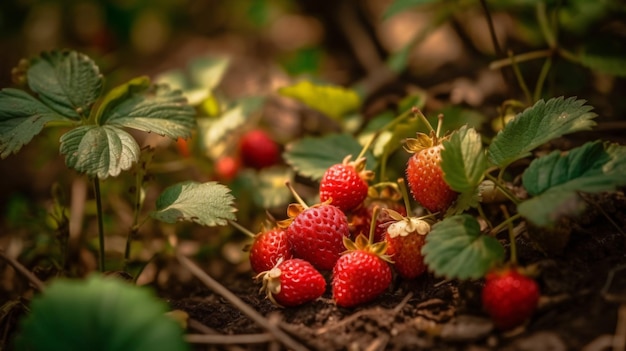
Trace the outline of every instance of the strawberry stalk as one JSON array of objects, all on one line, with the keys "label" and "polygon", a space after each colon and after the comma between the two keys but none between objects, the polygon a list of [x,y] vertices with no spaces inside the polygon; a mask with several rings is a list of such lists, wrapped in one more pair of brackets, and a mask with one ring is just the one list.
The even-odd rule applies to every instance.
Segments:
[{"label": "strawberry stalk", "polygon": [[403,178],[399,178],[397,181],[399,189],[400,189],[403,199],[405,206],[406,212],[409,217],[412,213],[411,205],[410,202],[407,188],[405,182]]},{"label": "strawberry stalk", "polygon": [[253,233],[248,229],[242,226],[236,222],[231,220],[227,220],[230,225],[234,227],[238,230],[250,237],[253,238],[257,235]]},{"label": "strawberry stalk", "polygon": [[309,207],[306,203],[299,195],[295,190],[293,187],[293,186],[290,181],[286,181],[285,184],[289,189],[292,194],[298,203],[299,204],[305,209],[308,209]]},{"label": "strawberry stalk", "polygon": [[380,208],[379,206],[375,206],[373,210],[370,225],[368,240],[369,245],[372,245],[374,242],[375,235],[377,223],[377,219],[380,212]]},{"label": "strawberry stalk", "polygon": [[428,127],[429,133],[434,131],[430,123],[420,109],[416,107],[413,107],[409,112],[413,114],[413,116],[418,118],[421,120],[424,125]]},{"label": "strawberry stalk", "polygon": [[513,222],[509,220],[511,217],[505,205],[500,205],[501,209],[504,213],[505,219],[504,223],[507,223],[509,233],[510,249],[510,261],[514,267],[517,265],[517,256],[516,243],[514,231]]}]

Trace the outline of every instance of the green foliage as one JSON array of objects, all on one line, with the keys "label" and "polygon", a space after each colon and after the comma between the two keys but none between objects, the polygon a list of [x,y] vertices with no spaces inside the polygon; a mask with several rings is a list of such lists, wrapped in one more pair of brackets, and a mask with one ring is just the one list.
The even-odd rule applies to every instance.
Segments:
[{"label": "green foliage", "polygon": [[[359,154],[363,148],[353,136],[346,134],[329,134],[322,137],[306,137],[287,145],[287,147],[284,157],[287,163],[291,166],[299,173],[314,180],[320,180],[327,169],[334,164],[341,163],[344,158],[348,155],[352,155],[354,160]],[[376,160],[369,150],[365,155],[367,158],[366,168],[370,170],[376,168]]]},{"label": "green foliage", "polygon": [[593,40],[586,44],[580,51],[577,57],[579,63],[584,66],[594,70],[619,77],[626,77],[626,57],[624,54],[626,47],[623,38],[593,38]]},{"label": "green foliage", "polygon": [[355,91],[338,86],[328,85],[317,85],[307,81],[302,81],[294,85],[285,87],[278,89],[281,95],[293,98],[322,113],[330,117],[338,120],[352,112],[354,112],[361,106],[361,99]]},{"label": "green foliage", "polygon": [[549,226],[553,224],[562,216],[571,216],[580,213],[585,207],[578,196],[578,192],[595,193],[606,191],[613,191],[618,187],[626,185],[626,147],[614,145],[608,145],[595,141],[571,150],[565,155],[555,151],[546,156],[534,160],[523,174],[522,181],[529,194],[535,196],[520,204],[518,210],[520,214],[538,226]]},{"label": "green foliage", "polygon": [[487,159],[483,147],[481,137],[475,129],[464,126],[450,136],[450,139],[443,142],[443,149],[441,153],[441,167],[444,173],[444,178],[452,190],[459,192],[473,192],[482,181],[488,165]]},{"label": "green foliage", "polygon": [[549,141],[564,135],[579,131],[588,130],[596,124],[593,120],[597,115],[591,111],[592,107],[585,104],[586,100],[578,100],[572,97],[567,99],[561,97],[551,99],[546,102],[540,100],[536,104],[517,115],[499,132],[493,140],[488,150],[488,155],[492,163],[502,168],[519,159],[529,156],[532,150]]},{"label": "green foliage", "polygon": [[386,19],[392,17],[409,9],[418,6],[433,3],[437,0],[394,0],[386,9],[383,15],[383,19]]},{"label": "green foliage", "polygon": [[434,225],[431,231],[426,237],[426,243],[422,250],[424,261],[432,271],[441,276],[451,279],[458,278],[458,279],[479,278],[483,277],[494,264],[504,258],[504,247],[493,237],[482,235],[478,221],[471,215],[464,214],[449,217]]},{"label": "green foliage", "polygon": [[16,349],[38,351],[90,350],[88,349],[137,351],[142,350],[189,350],[189,346],[183,340],[181,327],[172,319],[164,315],[167,310],[165,303],[159,300],[148,290],[115,279],[93,275],[84,281],[59,279],[55,281],[40,295],[35,297],[30,306],[31,312],[21,322],[20,333],[16,339]]},{"label": "green foliage", "polygon": [[206,226],[226,225],[228,220],[234,220],[236,210],[233,206],[234,198],[230,193],[230,189],[225,186],[215,182],[199,183],[188,181],[173,185],[164,190],[157,200],[156,205],[156,210],[151,212],[151,216],[155,219],[168,223],[175,223],[179,221],[189,221]]}]

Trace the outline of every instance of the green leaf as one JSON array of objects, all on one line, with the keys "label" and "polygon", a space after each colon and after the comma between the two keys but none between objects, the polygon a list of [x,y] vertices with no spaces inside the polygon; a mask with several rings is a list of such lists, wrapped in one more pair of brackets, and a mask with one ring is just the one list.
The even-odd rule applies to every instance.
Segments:
[{"label": "green leaf", "polygon": [[220,83],[230,64],[230,59],[227,57],[219,57],[202,57],[194,59],[189,65],[189,70],[192,86],[202,87],[209,91],[214,90],[216,86]]},{"label": "green leaf", "polygon": [[494,264],[504,258],[504,249],[497,239],[481,234],[479,222],[472,216],[465,214],[449,217],[434,225],[431,232],[426,237],[426,243],[422,250],[424,260],[428,267],[438,275],[451,279],[475,279],[483,277]]},{"label": "green leaf", "polygon": [[553,139],[575,132],[591,129],[595,124],[593,120],[597,115],[591,111],[592,107],[585,104],[586,100],[578,100],[574,97],[566,99],[561,97],[551,99],[546,102],[540,100],[536,104],[517,115],[499,132],[493,140],[488,150],[488,156],[493,163],[502,168],[519,159],[529,156],[531,151],[541,145]]},{"label": "green leaf", "polygon": [[484,178],[484,174],[488,166],[487,158],[484,151],[480,134],[475,129],[464,126],[451,135],[449,140],[443,141],[443,149],[441,153],[441,167],[444,173],[444,179],[453,190],[459,192],[473,192]]},{"label": "green leaf", "polygon": [[415,7],[436,2],[436,0],[394,0],[386,9],[383,14],[383,19],[387,19],[412,8]]},{"label": "green leaf", "polygon": [[453,204],[446,212],[445,216],[448,217],[454,215],[460,214],[471,208],[476,208],[480,203],[482,199],[480,193],[479,185],[470,190],[465,191],[458,194],[457,198]]},{"label": "green leaf", "polygon": [[23,91],[10,88],[0,90],[0,158],[4,159],[13,153],[17,153],[23,146],[30,142],[35,135],[39,134],[45,125],[50,122],[57,121],[70,121],[52,110],[30,95]]},{"label": "green leaf", "polygon": [[41,56],[33,59],[27,72],[27,77],[29,86],[45,104],[62,115],[78,121],[82,116],[88,116],[92,105],[99,98],[103,88],[103,78],[97,66],[88,56],[72,51],[54,51],[42,53]]},{"label": "green leaf", "polygon": [[[363,146],[349,134],[329,134],[322,137],[306,137],[292,143],[288,144],[284,156],[286,162],[294,168],[299,173],[314,180],[320,180],[327,169],[333,165],[341,162],[348,155],[352,155],[354,160],[359,154]],[[365,155],[367,158],[366,168],[371,170],[376,167],[376,160],[369,150]]]},{"label": "green leaf", "polygon": [[134,138],[125,131],[113,126],[104,126],[88,125],[78,127],[67,132],[61,138],[60,152],[66,156],[66,165],[82,173],[104,179],[110,176],[117,176],[124,170],[128,169],[139,159],[140,149]]},{"label": "green leaf", "polygon": [[175,139],[180,138],[189,138],[195,125],[195,109],[187,103],[186,99],[179,90],[171,90],[167,85],[158,85],[146,86],[144,80],[136,79],[113,90],[105,99],[108,103],[102,107],[103,111],[98,111],[99,120],[96,121],[102,125],[110,125],[135,129],[147,132],[152,132]]},{"label": "green leaf", "polygon": [[620,77],[626,77],[626,58],[624,54],[626,46],[622,37],[616,38],[608,36],[600,38],[594,36],[592,41],[588,42],[578,55],[577,60],[580,64],[593,70]]},{"label": "green leaf", "polygon": [[361,104],[361,100],[359,96],[355,91],[338,86],[328,85],[316,85],[308,81],[302,81],[294,85],[285,87],[278,89],[281,95],[293,98],[322,113],[330,117],[337,119],[357,110]]},{"label": "green leaf", "polygon": [[613,191],[619,187],[626,185],[626,147],[615,144],[605,144],[597,141],[587,143],[580,147],[570,150],[566,155],[562,155],[558,150],[535,160],[531,163],[522,176],[522,182],[529,194],[535,196],[519,205],[518,210],[520,214],[538,226],[549,226],[555,223],[561,216],[571,216],[579,214],[584,208],[584,204],[578,196],[578,192],[595,193],[606,191]]},{"label": "green leaf", "polygon": [[293,182],[294,174],[293,170],[285,166],[273,166],[275,167],[266,168],[256,172],[252,170],[247,174],[251,179],[251,189],[249,189],[253,196],[253,201],[258,207],[266,209],[276,208],[280,206],[286,206],[292,198],[292,194],[288,187],[285,185],[287,181]]},{"label": "green leaf", "polygon": [[151,213],[151,216],[156,219],[168,223],[175,223],[179,221],[190,221],[205,226],[227,225],[227,220],[235,220],[234,212],[237,210],[233,207],[234,198],[230,192],[230,189],[223,185],[215,182],[199,183],[189,181],[176,184],[165,189],[156,201],[156,210]]},{"label": "green leaf", "polygon": [[151,350],[160,351],[180,351],[189,350],[188,344],[184,341],[182,328],[171,318],[165,315],[168,307],[147,288],[138,287],[114,278],[104,278],[95,274],[84,280],[58,279],[52,282],[44,292],[33,299],[30,306],[31,312],[20,321],[20,331],[16,339],[16,350],[44,351],[86,350],[95,349],[106,351],[124,350],[129,351]]}]

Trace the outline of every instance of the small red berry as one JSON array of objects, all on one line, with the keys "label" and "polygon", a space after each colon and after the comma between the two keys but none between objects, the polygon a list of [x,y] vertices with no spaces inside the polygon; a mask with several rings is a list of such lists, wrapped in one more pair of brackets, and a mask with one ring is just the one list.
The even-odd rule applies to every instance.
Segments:
[{"label": "small red berry", "polygon": [[241,166],[239,161],[237,158],[230,156],[222,156],[215,161],[214,168],[215,173],[218,180],[226,182],[230,181],[236,177],[239,172]]},{"label": "small red berry", "polygon": [[371,179],[373,175],[371,171],[364,171],[366,160],[364,157],[350,163],[351,156],[347,156],[341,164],[336,164],[327,169],[320,182],[319,193],[322,202],[332,199],[331,204],[338,207],[345,212],[352,210],[361,205],[368,195],[368,187],[367,180]]},{"label": "small red berry", "polygon": [[392,210],[403,216],[407,215],[405,206],[399,202],[402,198],[402,194],[397,189],[390,186],[378,189],[374,186],[369,188],[367,197],[362,206],[354,210],[351,214],[350,222],[353,239],[359,234],[368,234],[370,229],[373,214],[376,207],[383,209],[378,215],[373,242],[378,242],[383,241],[389,225],[395,221],[384,208]]},{"label": "small red berry", "polygon": [[390,286],[392,278],[392,273],[384,253],[386,246],[385,242],[379,243],[375,243],[370,245],[364,235],[359,235],[353,243],[348,239],[345,240],[345,246],[349,249],[338,260],[333,270],[332,283],[331,281],[333,298],[338,306],[347,307],[353,307],[370,301],[374,299],[384,292]]},{"label": "small red berry", "polygon": [[398,274],[402,277],[408,279],[414,278],[422,274],[427,270],[421,250],[425,243],[426,236],[430,231],[430,224],[420,218],[408,217],[404,217],[396,212],[388,211],[396,221],[389,226],[385,238],[388,245],[387,253],[391,258]]},{"label": "small red berry", "polygon": [[255,235],[254,239],[249,248],[249,258],[252,270],[256,273],[258,273],[272,269],[281,259],[285,260],[293,258],[293,256],[289,242],[287,239],[287,232],[283,229],[277,227],[266,231],[262,231]]},{"label": "small red berry", "polygon": [[275,267],[258,275],[256,279],[262,279],[263,283],[261,290],[265,292],[270,300],[274,303],[284,307],[296,306],[319,298],[326,291],[326,282],[323,276],[308,262],[304,260],[295,258],[279,262]]},{"label": "small red berry", "polygon": [[277,163],[280,159],[280,149],[278,145],[264,130],[259,129],[255,129],[246,133],[241,137],[239,146],[243,163],[247,166],[252,168],[259,169],[271,166]]},{"label": "small red berry", "polygon": [[496,327],[502,330],[510,329],[520,325],[532,316],[537,306],[540,295],[538,284],[531,278],[522,274],[515,268],[511,268],[503,271],[496,271],[489,273],[486,277],[486,282],[482,291],[482,303],[484,308],[491,317]]},{"label": "small red berry", "polygon": [[186,158],[190,157],[191,155],[190,149],[189,146],[189,141],[190,140],[179,137],[176,141],[176,147],[180,155]]}]

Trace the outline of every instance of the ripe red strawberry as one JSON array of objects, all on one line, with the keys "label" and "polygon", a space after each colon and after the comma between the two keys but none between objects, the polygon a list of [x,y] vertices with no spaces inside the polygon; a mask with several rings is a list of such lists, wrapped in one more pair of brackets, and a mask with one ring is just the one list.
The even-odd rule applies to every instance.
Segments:
[{"label": "ripe red strawberry", "polygon": [[406,176],[412,196],[417,201],[425,208],[434,213],[435,212],[445,211],[456,199],[458,194],[452,190],[443,178],[443,172],[440,166],[442,145],[438,143],[437,137],[434,134],[430,137],[418,132],[418,138],[414,139],[407,139],[405,149],[409,152],[414,153],[408,160],[406,171]]},{"label": "ripe red strawberry", "polygon": [[387,253],[391,258],[398,274],[403,278],[410,279],[417,277],[426,271],[426,267],[421,250],[425,243],[426,236],[430,231],[430,224],[422,219],[414,217],[404,217],[398,213],[387,210],[390,216],[397,221],[389,225],[385,239],[388,245]]},{"label": "ripe red strawberry", "polygon": [[497,328],[504,330],[510,329],[520,325],[532,316],[537,306],[540,295],[538,285],[535,280],[522,274],[515,268],[510,268],[502,271],[493,271],[486,276],[486,282],[482,291],[482,302],[484,309],[488,312]]},{"label": "ripe red strawberry", "polygon": [[249,258],[252,270],[256,273],[258,273],[269,270],[275,266],[279,260],[284,259],[284,260],[291,259],[293,255],[289,242],[287,239],[287,232],[283,229],[277,227],[266,231],[262,231],[255,235],[253,242],[249,247]]},{"label": "ripe red strawberry", "polygon": [[261,290],[266,292],[268,298],[275,304],[286,307],[295,306],[314,300],[321,296],[326,291],[326,282],[323,276],[308,262],[304,260],[295,258],[282,261],[271,269],[258,275],[256,279],[263,279],[263,285]]},{"label": "ripe red strawberry", "polygon": [[[405,206],[398,202],[402,197],[401,193],[395,188],[390,186],[384,187],[379,191],[375,186],[368,189],[368,196],[362,206],[353,211],[350,217],[350,222],[353,239],[360,233],[367,234],[370,229],[374,208],[378,207],[381,209],[390,209],[401,214],[403,216],[407,215]],[[375,229],[373,242],[378,242],[383,241],[388,227],[391,223],[396,221],[391,217],[387,211],[383,210],[379,214],[377,218],[377,224]]]},{"label": "ripe red strawberry", "polygon": [[240,163],[238,159],[234,157],[230,156],[222,156],[216,160],[214,165],[214,169],[217,179],[223,182],[228,182],[235,178],[239,172],[240,167]]},{"label": "ripe red strawberry", "polygon": [[331,281],[333,298],[338,306],[347,307],[353,307],[370,301],[374,299],[384,292],[390,285],[392,278],[391,268],[387,262],[388,258],[384,253],[386,249],[386,242],[370,244],[364,235],[359,235],[354,242],[346,238],[345,245],[348,249],[338,260],[333,270],[332,283]]},{"label": "ripe red strawberry", "polygon": [[264,130],[258,129],[254,129],[244,134],[240,140],[240,150],[243,163],[249,167],[259,169],[271,166],[277,163],[280,158],[280,150],[278,145]]},{"label": "ripe red strawberry", "polygon": [[319,190],[320,200],[323,202],[332,199],[331,204],[346,212],[358,207],[366,198],[368,194],[368,186],[367,181],[373,177],[373,172],[364,170],[366,161],[364,156],[353,162],[350,162],[351,155],[345,157],[341,164],[336,164],[327,169],[321,180]]},{"label": "ripe red strawberry", "polygon": [[181,137],[179,137],[176,141],[176,147],[180,155],[184,157],[185,158],[187,158],[191,156],[191,152],[189,146],[189,139],[185,139]]},{"label": "ripe red strawberry", "polygon": [[349,235],[349,229],[346,215],[337,207],[326,203],[322,203],[306,208],[299,204],[293,204],[289,205],[288,212],[290,219],[278,223],[283,226],[288,225],[287,230],[287,236],[292,248],[294,257],[305,259],[318,269],[323,270],[328,270],[332,269],[340,255],[344,251],[343,238]]}]

